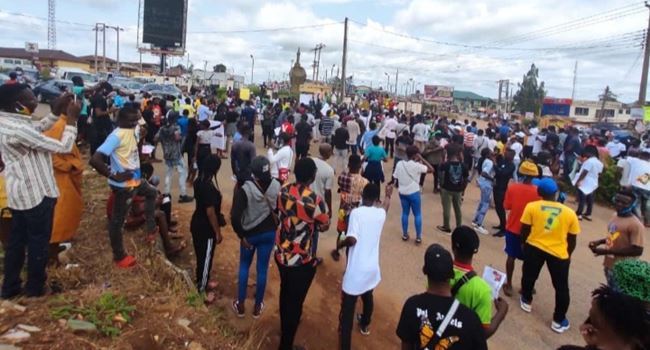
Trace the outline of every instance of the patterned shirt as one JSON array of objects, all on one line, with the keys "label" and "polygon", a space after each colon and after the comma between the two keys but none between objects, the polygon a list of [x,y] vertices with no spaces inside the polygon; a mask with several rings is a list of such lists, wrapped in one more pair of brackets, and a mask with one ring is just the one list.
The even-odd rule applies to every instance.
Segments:
[{"label": "patterned shirt", "polygon": [[348,214],[353,209],[359,206],[362,196],[363,189],[370,182],[360,174],[353,174],[346,172],[338,176],[338,183],[340,195],[340,209],[344,209]]},{"label": "patterned shirt", "polygon": [[176,125],[166,125],[161,128],[158,132],[156,136],[160,141],[162,145],[163,151],[163,159],[170,161],[174,161],[178,160],[182,158],[181,149],[181,143],[180,136],[177,140],[177,137],[181,135],[181,130],[180,126]]},{"label": "patterned shirt", "polygon": [[139,186],[141,180],[140,163],[138,151],[138,136],[135,129],[123,128],[116,128],[107,138],[101,146],[96,151],[110,157],[110,166],[112,174],[127,171],[133,172],[133,177],[129,180],[122,182],[115,181],[109,178],[108,181],[111,186],[119,187],[123,188]]},{"label": "patterned shirt", "polygon": [[16,210],[26,210],[34,208],[41,203],[44,197],[56,198],[60,195],[54,178],[51,153],[69,153],[76,139],[77,129],[72,126],[66,126],[60,141],[43,135],[42,132],[51,128],[59,117],[50,114],[38,122],[33,122],[31,117],[12,113],[0,112],[0,149],[5,166],[6,189],[9,208]]},{"label": "patterned shirt", "polygon": [[283,187],[278,198],[278,204],[280,224],[276,236],[276,245],[275,256],[277,263],[288,267],[301,266],[314,262],[312,243],[313,235],[317,224],[327,224],[329,220],[325,201],[308,187],[300,184],[295,183]]}]

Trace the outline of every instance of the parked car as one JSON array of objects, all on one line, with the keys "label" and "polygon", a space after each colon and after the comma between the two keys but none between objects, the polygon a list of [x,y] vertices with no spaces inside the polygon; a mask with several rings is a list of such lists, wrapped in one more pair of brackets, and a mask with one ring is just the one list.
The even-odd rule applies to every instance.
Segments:
[{"label": "parked car", "polygon": [[112,86],[120,89],[124,91],[129,94],[133,94],[135,95],[139,94],[141,89],[143,88],[144,84],[129,79],[121,78],[115,78],[111,80]]},{"label": "parked car", "polygon": [[54,99],[58,98],[60,96],[65,92],[71,92],[73,87],[73,83],[68,80],[54,79],[42,83],[34,88],[33,91],[37,98],[39,102],[48,103]]},{"label": "parked car", "polygon": [[182,91],[174,85],[170,84],[146,84],[141,88],[141,92],[146,92],[154,96],[158,96],[167,99],[170,97],[176,98],[180,95],[182,95]]}]

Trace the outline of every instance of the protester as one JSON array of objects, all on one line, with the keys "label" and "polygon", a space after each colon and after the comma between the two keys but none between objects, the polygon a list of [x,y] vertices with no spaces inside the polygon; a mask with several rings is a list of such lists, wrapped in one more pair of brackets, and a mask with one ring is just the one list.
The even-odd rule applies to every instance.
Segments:
[{"label": "protester", "polygon": [[379,134],[381,135],[380,138],[383,136],[385,143],[385,150],[388,155],[389,153],[392,159],[394,155],[395,141],[397,135],[396,130],[398,122],[394,115],[391,112],[387,117],[387,118],[384,122],[382,129]]},{"label": "protester", "polygon": [[412,210],[414,217],[414,222],[416,233],[416,238],[415,243],[419,245],[422,241],[422,225],[421,202],[421,189],[419,185],[419,180],[421,174],[433,171],[433,167],[423,159],[416,146],[409,146],[406,151],[408,159],[400,162],[396,167],[393,177],[397,183],[402,210],[401,222],[402,226],[402,240],[405,241],[409,240],[408,228],[409,214]]},{"label": "protester", "polygon": [[21,273],[27,249],[27,281],[24,287],[24,294],[29,297],[37,297],[45,294],[46,270],[48,259],[48,246],[51,236],[55,203],[59,193],[54,176],[51,153],[70,153],[77,135],[76,123],[80,112],[81,104],[72,102],[72,95],[65,94],[55,102],[57,112],[65,110],[66,125],[59,141],[41,133],[48,130],[58,121],[59,117],[51,113],[38,122],[33,122],[31,116],[38,106],[38,102],[28,85],[16,83],[0,85],[0,140],[8,206],[12,216],[12,226],[7,243],[4,247],[4,278],[1,295],[4,300],[15,297],[23,292]]},{"label": "protester", "polygon": [[451,234],[450,221],[450,208],[453,204],[455,218],[457,227],[462,225],[462,212],[461,208],[462,200],[462,194],[466,188],[469,171],[465,165],[459,158],[462,146],[454,145],[448,145],[446,150],[447,152],[447,161],[440,166],[440,172],[441,200],[443,212],[443,224],[437,226],[437,229],[445,234]]},{"label": "protester", "polygon": [[312,127],[307,121],[307,115],[303,114],[298,122],[295,127],[296,139],[296,155],[298,159],[303,158],[308,156],[309,151],[309,147],[312,137]]},{"label": "protester", "polygon": [[269,160],[262,156],[257,156],[252,160],[251,165],[252,178],[245,181],[243,185],[235,190],[231,214],[232,227],[240,239],[240,252],[238,290],[238,298],[231,304],[238,317],[243,317],[245,313],[245,304],[249,272],[255,252],[257,251],[257,262],[256,269],[257,275],[256,284],[255,305],[252,315],[255,319],[259,318],[264,308],[264,295],[266,286],[269,261],[275,239],[275,231],[277,227],[277,218],[275,212],[277,208],[277,201],[281,186],[279,182],[271,177]]},{"label": "protester", "polygon": [[286,185],[282,188],[278,202],[280,223],[276,235],[276,242],[275,259],[278,266],[281,281],[280,286],[279,309],[281,324],[280,350],[292,350],[295,336],[301,318],[303,304],[316,272],[316,264],[311,247],[315,229],[321,232],[327,231],[329,224],[329,219],[325,202],[312,191],[309,186],[314,181],[316,174],[316,166],[313,160],[309,158],[303,158],[296,162],[295,171],[296,183]]},{"label": "protester", "polygon": [[486,337],[476,313],[460,303],[451,293],[450,281],[454,276],[453,263],[451,254],[438,244],[433,244],[427,248],[424,258],[424,266],[421,271],[427,276],[427,289],[425,293],[412,296],[406,301],[402,309],[396,332],[401,341],[401,349],[471,349],[476,350],[487,349]]},{"label": "protester", "polygon": [[187,170],[183,162],[181,150],[182,142],[182,137],[180,128],[177,124],[176,114],[172,114],[166,119],[163,126],[159,130],[154,139],[156,142],[160,141],[163,149],[163,158],[165,161],[166,169],[164,194],[171,195],[171,184],[174,168],[178,173],[178,179],[180,194],[178,203],[187,203],[193,201],[193,197],[187,195],[186,181],[187,177]]},{"label": "protester", "polygon": [[283,132],[279,135],[282,142],[279,149],[274,153],[272,149],[268,149],[267,156],[271,165],[271,173],[273,177],[277,179],[283,184],[288,180],[291,166],[293,161],[294,155],[290,142],[291,138],[289,134]]},{"label": "protester", "polygon": [[536,186],[532,184],[532,181],[539,176],[539,171],[537,166],[533,163],[529,161],[523,161],[518,170],[518,176],[521,181],[520,183],[509,183],[505,194],[503,206],[509,212],[505,229],[505,252],[507,256],[506,265],[506,270],[507,280],[503,287],[504,294],[507,296],[512,296],[512,282],[515,264],[515,259],[524,260],[524,255],[522,250],[521,229],[521,217],[528,203],[541,199],[538,193]]},{"label": "protester", "polygon": [[647,180],[650,179],[650,149],[641,149],[638,154],[628,156],[617,165],[621,168],[628,168],[628,174],[623,173],[621,180],[625,185],[630,187],[637,196],[639,210],[637,210],[637,214],[641,219],[642,217],[645,227],[650,227],[650,181]]},{"label": "protester", "polygon": [[193,185],[195,197],[196,206],[192,216],[190,226],[196,259],[196,276],[197,290],[201,293],[206,292],[205,302],[209,304],[214,302],[216,298],[215,290],[216,282],[210,282],[211,271],[215,248],[223,239],[220,228],[226,224],[221,211],[222,195],[216,182],[217,174],[221,165],[221,159],[215,155],[210,155],[205,158],[203,166],[199,171],[199,175]]},{"label": "protester", "polygon": [[555,291],[555,308],[551,329],[558,333],[563,333],[571,327],[566,315],[570,302],[568,279],[570,263],[570,257],[576,246],[576,239],[581,230],[576,213],[568,207],[556,201],[556,197],[558,190],[557,184],[551,178],[544,178],[534,182],[542,199],[528,204],[524,210],[521,219],[521,239],[524,244],[524,258],[520,304],[522,311],[532,312],[533,291],[535,283],[544,264],[547,265]]},{"label": "protester", "polygon": [[[311,157],[315,164],[316,164],[317,170],[315,179],[310,188],[320,197],[325,201],[328,209],[328,214],[331,220],[332,212],[332,191],[334,179],[334,170],[327,161],[332,156],[332,146],[326,143],[322,143],[319,147],[319,158]],[[319,258],[317,252],[320,231],[315,230],[313,244],[313,253],[319,263],[322,263],[322,258]]]},{"label": "protester", "polygon": [[[442,146],[440,141],[441,139],[440,133],[435,133],[434,137],[431,137],[429,141],[426,145],[424,150],[422,154],[424,159],[432,165],[433,169],[433,193],[440,193],[440,165],[442,164],[444,156],[444,147]],[[420,181],[420,186],[423,187],[425,182],[426,174],[422,174]]]},{"label": "protester", "polygon": [[[576,212],[579,220],[585,219],[583,220],[591,221],[591,216],[595,193],[598,187],[598,178],[604,167],[602,162],[598,158],[598,150],[593,146],[586,146],[582,152],[582,156],[584,160],[575,180],[575,185],[578,190],[578,199],[579,203]],[[582,213],[586,206],[586,212]]]},{"label": "protester", "polygon": [[[136,265],[136,259],[132,256],[127,254],[124,248],[122,232],[122,227],[129,209],[130,199],[137,195],[145,197],[146,232],[150,235],[156,235],[155,210],[155,202],[157,194],[155,189],[142,180],[138,150],[139,135],[135,132],[139,117],[137,110],[126,106],[120,110],[118,116],[118,126],[92,156],[90,164],[100,174],[108,178],[108,182],[114,196],[114,204],[109,225],[109,235],[114,261],[119,268],[128,268]],[[110,157],[110,168],[104,161],[104,157]]]},{"label": "protester", "polygon": [[480,241],[475,231],[471,228],[467,226],[459,226],[454,229],[451,236],[452,250],[454,258],[454,277],[450,280],[452,294],[459,302],[475,312],[479,318],[485,331],[485,337],[490,338],[497,330],[504,319],[508,311],[508,305],[503,299],[499,298],[494,300],[494,304],[496,311],[493,317],[492,305],[493,303],[492,290],[485,280],[477,275],[472,265],[473,256],[478,252]]},{"label": "protester", "polygon": [[483,222],[489,208],[493,190],[494,174],[494,156],[488,148],[484,148],[481,152],[481,157],[477,162],[476,168],[479,173],[478,182],[480,190],[480,200],[473,219],[472,222],[472,226],[480,233],[484,235],[489,234],[489,231],[483,227]]},{"label": "protester", "polygon": [[423,118],[419,115],[416,119],[416,123],[413,127],[412,131],[414,136],[414,143],[418,148],[422,153],[429,138],[430,128],[428,125],[424,124]]},{"label": "protester", "polygon": [[351,154],[357,154],[358,139],[361,134],[359,123],[353,118],[349,118],[345,124],[348,132],[348,138],[347,143],[349,147]]},{"label": "protester", "polygon": [[255,145],[251,142],[248,136],[251,131],[246,123],[243,123],[239,128],[239,132],[242,136],[241,140],[235,141],[233,144],[231,151],[231,164],[232,172],[239,184],[242,184],[250,175],[250,163],[256,155]]},{"label": "protester", "polygon": [[[81,154],[75,143],[69,153],[58,153],[52,155],[52,162],[54,169],[54,177],[59,191],[59,195],[54,210],[52,230],[50,241],[49,256],[50,264],[58,265],[59,244],[71,240],[78,230],[84,208],[84,203],[82,195],[82,188],[84,165],[81,158]],[[56,115],[60,115],[59,120],[49,129],[42,134],[56,140],[61,140],[66,128],[68,118],[63,111],[56,110],[56,105],[51,111]]]},{"label": "protester", "polygon": [[369,182],[360,173],[362,165],[361,158],[357,155],[351,155],[348,162],[348,171],[339,175],[337,181],[339,189],[340,199],[340,204],[338,212],[337,230],[338,236],[336,249],[331,252],[332,258],[337,262],[340,257],[338,245],[338,241],[347,231],[348,220],[351,211],[360,205],[362,197],[362,191]]},{"label": "protester", "polygon": [[379,185],[385,181],[382,162],[387,162],[387,155],[384,148],[380,146],[381,139],[377,136],[374,136],[372,140],[372,146],[366,148],[363,159],[367,164],[363,172],[363,176],[371,183]]},{"label": "protester", "polygon": [[257,112],[255,108],[253,107],[252,102],[249,100],[245,102],[245,107],[241,111],[240,120],[245,121],[249,125],[251,132],[250,130],[249,138],[251,142],[254,142],[254,133],[255,128],[254,128]]},{"label": "protester", "polygon": [[510,182],[517,170],[514,164],[514,151],[510,149],[506,150],[504,155],[498,157],[496,166],[494,168],[495,173],[494,178],[493,194],[495,209],[500,223],[492,228],[499,230],[492,235],[496,237],[501,237],[505,235],[506,225],[506,212],[504,206],[505,195]]},{"label": "protester", "polygon": [[363,313],[357,315],[360,333],[364,335],[370,335],[369,327],[374,307],[373,291],[381,280],[379,261],[379,249],[381,235],[389,207],[393,189],[391,184],[386,187],[386,194],[381,207],[377,207],[380,197],[380,189],[378,184],[367,184],[363,190],[361,206],[352,210],[345,239],[338,242],[338,249],[344,248],[348,249],[348,257],[346,269],[342,281],[342,293],[341,308],[339,318],[339,349],[351,349],[351,335],[357,298],[361,297],[363,304]]},{"label": "protester", "polygon": [[625,189],[620,189],[613,198],[616,212],[610,220],[608,224],[608,234],[607,238],[602,239],[590,242],[589,247],[595,256],[604,256],[603,262],[606,279],[610,279],[611,270],[613,266],[617,261],[628,258],[637,258],[641,256],[643,252],[645,229],[639,218],[634,215],[635,208],[637,204],[637,197],[631,190]]},{"label": "protester", "polygon": [[332,143],[334,147],[335,173],[341,173],[347,169],[348,149],[349,148],[347,142],[349,138],[349,134],[345,126],[341,126],[335,130],[334,135],[332,138]]}]

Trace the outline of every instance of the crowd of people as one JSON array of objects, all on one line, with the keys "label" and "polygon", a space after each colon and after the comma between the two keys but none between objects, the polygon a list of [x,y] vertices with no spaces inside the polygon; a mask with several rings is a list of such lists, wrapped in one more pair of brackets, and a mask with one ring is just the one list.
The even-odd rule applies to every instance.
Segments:
[{"label": "crowd of people", "polygon": [[[52,103],[50,114],[36,123],[30,119],[38,104],[27,84],[0,85],[0,148],[6,195],[12,222],[11,231],[2,237],[5,250],[2,298],[45,295],[47,262],[55,266],[61,246],[75,235],[83,209],[81,178],[85,166],[79,146],[89,145],[89,166],[106,178],[111,191],[107,208],[108,234],[115,267],[127,269],[137,265],[136,258],[125,250],[122,229],[143,226],[148,243],[161,240],[167,257],[177,256],[187,245],[172,214],[172,185],[175,172],[178,177],[178,203],[196,203],[189,227],[196,260],[196,286],[208,305],[215,301],[217,284],[211,273],[215,248],[224,240],[224,227],[231,226],[240,241],[237,293],[230,306],[237,317],[245,317],[249,271],[256,254],[256,289],[251,317],[259,318],[264,310],[269,262],[273,256],[279,272],[280,349],[293,349],[303,304],[323,258],[318,251],[319,235],[335,225],[337,240],[329,255],[337,262],[344,252],[347,264],[342,279],[339,324],[339,348],[350,349],[355,319],[361,334],[369,336],[374,304],[373,290],[380,284],[380,241],[394,189],[401,205],[401,240],[411,239],[409,227],[412,212],[416,246],[436,236],[424,236],[422,199],[424,195],[439,196],[443,215],[436,230],[451,237],[451,252],[435,242],[425,249],[423,271],[428,281],[426,291],[406,300],[396,330],[403,349],[485,349],[510,308],[474,270],[473,258],[479,251],[480,235],[490,235],[484,220],[493,205],[499,221],[491,239],[505,239],[506,297],[515,294],[515,261],[522,261],[519,307],[532,313],[535,284],[544,265],[548,268],[556,297],[551,329],[560,334],[571,328],[566,315],[570,305],[570,264],[583,220],[590,222],[600,175],[612,158],[621,172],[620,188],[612,200],[616,210],[609,222],[607,237],[588,243],[593,254],[604,257],[605,284],[594,291],[589,317],[580,328],[589,349],[646,349],[649,345],[650,265],[637,259],[643,254],[645,228],[650,225],[650,138],[627,146],[609,134],[586,138],[575,128],[539,127],[533,122],[492,119],[484,127],[429,112],[417,114],[397,110],[389,97],[373,94],[344,103],[317,99],[306,105],[290,99],[240,99],[234,90],[220,98],[205,90],[194,90],[184,95],[165,99],[144,94],[139,101],[103,82],[89,89],[76,77],[73,90]],[[218,182],[227,180],[220,171],[223,161],[229,158],[235,187],[229,212],[222,205],[223,195]],[[481,193],[470,226],[462,225],[466,189],[476,183]],[[151,163],[165,162],[163,190]],[[576,193],[578,203],[575,209],[564,203],[570,190]],[[426,176],[433,174],[433,194],[424,194]],[[27,250],[27,283],[23,286],[20,276]],[[355,304],[360,297],[363,312],[355,316]],[[334,210],[334,189],[338,194],[339,209]],[[262,140],[254,139],[260,126]],[[311,154],[312,144],[317,144],[317,154]],[[258,155],[259,145],[268,150]],[[450,223],[452,206],[455,222]]]}]

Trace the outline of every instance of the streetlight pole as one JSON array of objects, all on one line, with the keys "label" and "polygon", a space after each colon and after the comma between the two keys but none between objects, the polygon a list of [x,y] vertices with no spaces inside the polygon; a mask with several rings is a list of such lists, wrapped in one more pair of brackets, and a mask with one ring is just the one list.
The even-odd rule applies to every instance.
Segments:
[{"label": "streetlight pole", "polygon": [[386,89],[389,94],[390,90],[390,75],[386,72],[385,71],[385,75],[387,78],[387,82]]},{"label": "streetlight pole", "polygon": [[250,81],[251,85],[253,84],[254,70],[254,56],[251,54],[250,53],[250,57],[252,61],[251,70],[251,77]]},{"label": "streetlight pole", "polygon": [[122,28],[118,26],[105,26],[108,28],[114,29],[116,32],[116,69],[119,74],[120,68],[120,55],[119,57],[120,49],[120,31],[124,31],[124,28]]}]

